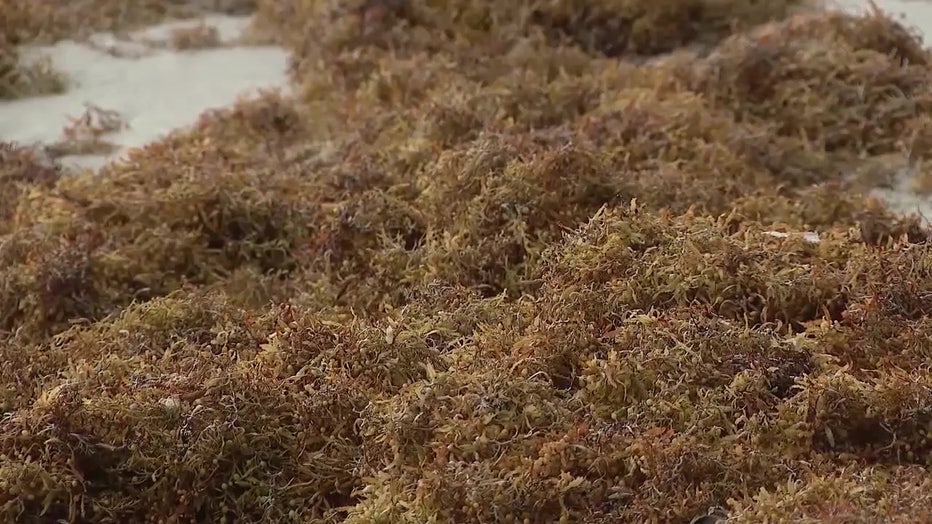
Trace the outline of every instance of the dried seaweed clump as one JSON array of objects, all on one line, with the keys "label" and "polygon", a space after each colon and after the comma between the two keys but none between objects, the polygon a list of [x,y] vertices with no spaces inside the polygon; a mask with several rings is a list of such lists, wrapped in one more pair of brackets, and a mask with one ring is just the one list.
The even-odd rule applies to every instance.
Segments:
[{"label": "dried seaweed clump", "polygon": [[62,138],[56,142],[46,146],[46,151],[54,156],[100,154],[109,154],[118,149],[117,145],[104,139],[104,135],[110,134],[124,129],[128,127],[119,111],[109,110],[93,104],[85,103],[85,110],[79,117],[69,117],[70,123],[63,129]]},{"label": "dried seaweed clump", "polygon": [[813,476],[798,482],[788,483],[773,490],[764,490],[735,503],[737,511],[731,517],[730,522],[743,523],[758,522],[762,520],[785,522],[837,522],[851,519],[896,522],[926,522],[931,518],[928,508],[929,489],[932,482],[925,468],[915,467],[896,468],[891,471],[882,471],[877,468],[862,468],[853,465],[836,473],[823,476]]},{"label": "dried seaweed clump", "polygon": [[12,221],[15,215],[20,199],[27,195],[32,187],[52,187],[60,176],[60,171],[51,159],[42,158],[41,152],[3,141],[0,145],[0,235],[8,233],[15,227]]},{"label": "dried seaweed clump", "polygon": [[169,40],[169,44],[172,48],[180,50],[202,49],[218,47],[221,43],[219,32],[217,28],[213,26],[207,25],[202,22],[195,26],[176,29],[171,32]]},{"label": "dried seaweed clump", "polygon": [[[174,291],[187,284],[211,285],[242,269],[251,268],[263,277],[276,278],[296,268],[297,244],[309,235],[321,210],[311,198],[316,183],[296,169],[255,168],[259,158],[266,158],[261,144],[267,139],[259,133],[241,135],[238,143],[224,147],[220,136],[210,148],[204,146],[205,136],[197,129],[131,154],[127,162],[110,165],[102,176],[63,177],[56,186],[35,191],[20,207],[14,229],[0,246],[0,258],[5,262],[0,270],[0,302],[12,304],[2,310],[0,330],[24,330],[38,334],[54,333],[75,318],[96,319],[136,300],[143,300]],[[265,126],[263,110],[241,117],[242,109],[232,108],[229,120],[246,119],[242,126]],[[201,127],[209,127],[214,115],[206,115]]]},{"label": "dried seaweed clump", "polygon": [[[91,327],[76,327],[42,350],[42,372],[59,368],[59,380],[22,385],[17,395],[34,395],[32,402],[18,401],[15,410],[7,406],[0,438],[0,452],[6,458],[0,472],[0,508],[5,520],[23,518],[113,520],[144,520],[156,514],[186,520],[217,516],[276,521],[319,517],[351,501],[350,492],[359,481],[353,473],[353,462],[360,452],[352,424],[366,402],[365,392],[353,380],[327,376],[315,361],[315,347],[330,353],[346,331],[290,316],[287,310],[257,318],[224,304],[222,296],[185,295],[160,299],[127,309],[117,317]],[[23,373],[37,366],[15,358]],[[341,367],[334,359],[322,359],[322,363]],[[292,378],[303,369],[307,380]],[[278,329],[290,324],[293,334]]]},{"label": "dried seaweed clump", "polygon": [[874,155],[893,152],[908,152],[917,157],[925,155],[928,141],[928,115],[932,104],[929,89],[929,55],[902,26],[878,13],[855,18],[840,14],[798,16],[751,34],[736,35],[722,45],[700,66],[692,87],[706,94],[709,99],[732,110],[739,120],[774,122],[778,133],[803,138],[815,147],[829,151],[843,150]]},{"label": "dried seaweed clump", "polygon": [[66,77],[53,68],[47,57],[42,57],[29,63],[24,63],[16,47],[6,42],[4,38],[0,36],[0,100],[20,98],[59,93],[66,89]]},{"label": "dried seaweed clump", "polygon": [[355,49],[392,49],[396,52],[456,50],[456,57],[474,62],[485,56],[495,56],[526,36],[542,35],[555,45],[566,43],[580,47],[588,53],[601,56],[650,55],[667,52],[679,46],[695,43],[713,43],[729,34],[739,25],[751,26],[782,17],[805,2],[785,0],[764,3],[745,0],[711,1],[707,0],[669,0],[647,3],[635,0],[582,2],[525,0],[513,2],[462,0],[427,2],[416,0],[355,0],[346,2],[258,1],[258,26],[263,27],[285,27],[281,39],[297,53],[294,59],[296,71],[307,73],[319,55],[361,61],[370,59],[340,54]]}]

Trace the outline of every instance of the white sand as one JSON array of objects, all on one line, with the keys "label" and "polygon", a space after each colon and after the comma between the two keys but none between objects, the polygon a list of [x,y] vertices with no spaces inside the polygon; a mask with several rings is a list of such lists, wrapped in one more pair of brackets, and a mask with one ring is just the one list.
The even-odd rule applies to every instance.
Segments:
[{"label": "white sand", "polygon": [[[61,138],[62,130],[69,122],[69,117],[81,116],[87,103],[120,113],[129,128],[103,137],[123,148],[109,156],[93,155],[64,157],[64,165],[96,167],[123,154],[128,149],[156,140],[169,131],[192,124],[204,110],[230,105],[240,96],[247,96],[261,88],[280,88],[287,92],[287,53],[280,48],[269,46],[237,46],[195,51],[179,51],[119,40],[112,35],[101,34],[93,39],[98,48],[69,41],[50,47],[24,49],[25,57],[50,56],[54,67],[69,77],[69,87],[65,94],[0,102],[0,140],[29,144],[50,144]],[[876,0],[879,7],[925,35],[932,33],[932,0]],[[903,213],[918,213],[932,219],[932,199],[918,195],[909,189],[909,181],[903,177],[894,188],[878,189],[876,195],[887,200],[894,209]],[[203,19],[207,24],[216,27],[224,41],[234,41],[248,24],[249,18],[216,15]],[[196,21],[160,25],[132,34],[135,40],[165,40],[172,28],[196,25]],[[861,12],[870,8],[869,0],[826,0],[826,7]],[[128,56],[118,57],[98,49],[112,46]]]},{"label": "white sand", "polygon": [[[140,146],[157,139],[168,131],[190,125],[204,110],[230,105],[240,96],[249,96],[259,89],[278,88],[287,91],[287,54],[283,49],[272,46],[236,46],[202,50],[178,51],[119,40],[112,35],[101,34],[92,39],[101,49],[70,41],[63,41],[54,46],[23,49],[26,60],[45,54],[51,58],[54,67],[68,76],[67,92],[60,95],[36,97],[0,103],[0,139],[29,145],[48,144],[60,139],[70,117],[81,116],[87,103],[120,113],[129,128],[102,138],[124,148],[111,156],[70,156],[62,159],[64,164],[95,167],[135,146]],[[218,15],[203,19],[207,24],[216,27],[222,40],[226,42],[234,40],[241,34],[250,19]],[[134,39],[165,40],[172,28],[198,25],[196,20],[157,26],[133,34]],[[114,56],[104,50],[109,45],[129,56]]]}]

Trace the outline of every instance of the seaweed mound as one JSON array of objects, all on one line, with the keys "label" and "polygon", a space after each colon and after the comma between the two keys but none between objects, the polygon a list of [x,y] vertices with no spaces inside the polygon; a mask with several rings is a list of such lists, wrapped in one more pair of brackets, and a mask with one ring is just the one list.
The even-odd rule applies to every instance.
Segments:
[{"label": "seaweed mound", "polygon": [[691,522],[928,521],[932,443],[932,315],[932,233],[919,216],[900,216],[866,194],[872,184],[893,179],[928,156],[932,60],[916,35],[878,11],[859,16],[817,11],[799,3],[704,0],[566,2],[458,0],[258,1],[255,22],[292,51],[293,97],[271,92],[201,116],[198,122],[93,173],[62,176],[55,165],[12,143],[0,148],[0,513],[8,521],[135,522]]}]

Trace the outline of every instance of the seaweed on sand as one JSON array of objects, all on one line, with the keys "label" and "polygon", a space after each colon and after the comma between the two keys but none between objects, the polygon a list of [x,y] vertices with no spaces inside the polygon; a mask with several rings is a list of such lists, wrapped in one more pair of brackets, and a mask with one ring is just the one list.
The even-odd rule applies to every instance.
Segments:
[{"label": "seaweed on sand", "polygon": [[927,154],[924,148],[926,137],[917,144],[917,133],[928,133],[927,117],[930,106],[928,54],[905,30],[877,11],[857,20],[841,14],[799,16],[752,34],[733,36],[704,61],[691,86],[714,103],[730,108],[738,120],[756,120],[776,123],[776,133],[803,138],[817,148],[828,151],[844,150],[873,155],[901,151],[920,156]]},{"label": "seaweed on sand", "polygon": [[13,143],[3,142],[0,146],[0,234],[8,233],[13,226],[11,222],[15,214],[21,198],[25,197],[32,187],[50,187],[57,181],[60,175],[60,170],[50,158],[44,158],[40,151],[24,147]]},{"label": "seaweed on sand", "polygon": [[[851,171],[902,154],[921,162],[930,116],[924,81],[930,70],[923,49],[910,33],[881,14],[857,16],[816,13],[762,27],[758,23],[785,18],[785,3],[659,1],[632,15],[633,2],[474,2],[259,2],[259,14],[293,50],[297,97],[270,93],[203,116],[193,130],[175,133],[94,174],[33,181],[38,164],[13,148],[0,155],[0,196],[16,204],[0,214],[0,511],[6,520],[175,521],[230,519],[315,522],[686,522],[713,509],[737,522],[818,522],[834,511],[856,519],[924,520],[930,478],[932,259],[927,225],[865,198]],[[679,41],[713,48],[647,62],[631,54],[660,52],[659,38],[675,33]],[[724,24],[724,5],[744,23]],[[628,22],[642,33],[608,31]],[[772,83],[757,86],[758,67]]]},{"label": "seaweed on sand", "polygon": [[29,63],[24,63],[18,50],[4,38],[0,36],[0,100],[4,100],[59,93],[65,90],[66,80],[62,74],[54,69],[46,57],[40,58]]},{"label": "seaweed on sand", "polygon": [[256,6],[253,0],[77,0],[62,3],[54,0],[32,0],[25,2],[18,0],[0,0],[0,10],[4,15],[0,22],[0,35],[4,35],[10,42],[17,44],[25,42],[40,43],[50,43],[67,38],[82,38],[96,31],[107,31],[122,32],[162,22],[169,19],[188,18],[210,12],[224,12],[239,13],[248,12]]},{"label": "seaweed on sand", "polygon": [[[294,168],[260,167],[259,158],[264,158],[263,143],[274,137],[246,133],[250,126],[263,126],[279,107],[274,96],[266,100],[266,111],[230,109],[228,129],[240,129],[237,146],[223,147],[223,136],[216,132],[213,147],[204,147],[205,135],[196,129],[133,153],[125,163],[108,166],[103,174],[63,178],[52,187],[38,189],[21,205],[11,232],[0,247],[4,264],[0,274],[2,296],[16,305],[4,309],[2,329],[52,334],[76,317],[94,320],[132,302],[158,296],[188,284],[210,285],[246,265],[271,276],[294,268],[292,252],[321,210],[307,199],[315,184]],[[200,128],[210,129],[213,115],[205,115]]]}]

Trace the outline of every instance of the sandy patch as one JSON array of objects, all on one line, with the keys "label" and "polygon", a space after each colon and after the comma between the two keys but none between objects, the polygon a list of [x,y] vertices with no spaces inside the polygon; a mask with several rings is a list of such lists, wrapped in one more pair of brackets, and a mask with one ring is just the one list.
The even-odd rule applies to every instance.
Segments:
[{"label": "sandy patch", "polygon": [[[59,95],[28,98],[0,103],[0,140],[36,145],[47,145],[63,139],[65,129],[87,114],[89,105],[118,115],[124,125],[100,135],[100,140],[116,146],[113,150],[94,154],[67,155],[61,158],[64,165],[75,167],[97,167],[124,154],[130,149],[157,140],[169,131],[192,124],[204,110],[231,105],[240,96],[250,96],[260,89],[275,88],[287,90],[287,54],[283,49],[272,46],[253,46],[240,43],[250,18],[217,15],[198,20],[168,23],[131,33],[128,38],[120,38],[112,34],[96,34],[87,42],[63,41],[51,46],[23,47],[24,60],[34,60],[44,56],[67,78],[67,91]],[[179,35],[203,33],[204,29],[217,39],[216,46],[187,45],[188,49],[177,50],[174,45]]]}]

